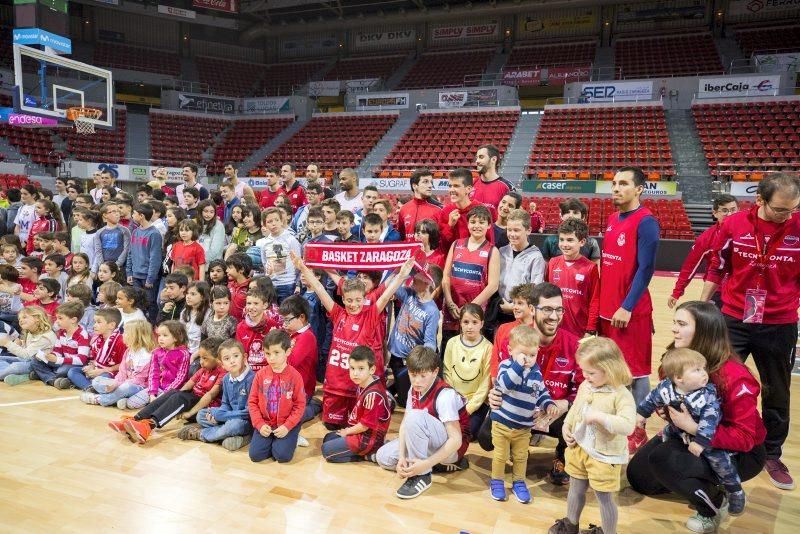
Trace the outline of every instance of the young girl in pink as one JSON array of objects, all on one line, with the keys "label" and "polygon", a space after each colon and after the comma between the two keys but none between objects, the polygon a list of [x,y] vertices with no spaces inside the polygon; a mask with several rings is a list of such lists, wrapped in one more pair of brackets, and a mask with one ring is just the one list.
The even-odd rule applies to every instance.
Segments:
[{"label": "young girl in pink", "polygon": [[188,340],[185,326],[181,322],[174,320],[161,322],[157,329],[157,340],[158,348],[154,350],[148,381],[149,401],[153,401],[157,396],[165,392],[182,387],[187,380],[190,362],[190,353],[187,347]]},{"label": "young girl in pink", "polygon": [[152,326],[147,321],[139,320],[127,322],[123,335],[123,341],[127,348],[124,358],[115,377],[111,378],[99,376],[93,379],[92,386],[97,394],[85,392],[81,396],[81,400],[88,404],[98,404],[102,406],[110,406],[115,405],[121,409],[137,409],[146,405],[150,401],[147,389],[153,349],[155,348],[152,332]]}]

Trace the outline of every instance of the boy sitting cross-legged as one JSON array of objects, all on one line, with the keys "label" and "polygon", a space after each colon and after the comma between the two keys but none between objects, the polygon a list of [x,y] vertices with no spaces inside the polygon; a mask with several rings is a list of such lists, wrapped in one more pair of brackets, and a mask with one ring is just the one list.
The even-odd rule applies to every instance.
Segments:
[{"label": "boy sitting cross-legged", "polygon": [[230,451],[238,450],[250,442],[252,430],[248,408],[248,401],[255,374],[247,364],[244,349],[240,343],[234,339],[227,339],[219,345],[218,353],[223,367],[227,372],[222,381],[222,400],[220,406],[201,409],[197,414],[197,424],[184,427],[179,434],[179,438],[207,442],[220,442],[224,448]]},{"label": "boy sitting cross-legged", "polygon": [[348,418],[348,427],[327,434],[323,439],[322,453],[326,460],[333,463],[342,463],[360,461],[367,455],[374,454],[383,443],[390,424],[394,403],[382,382],[375,373],[375,355],[367,346],[357,346],[349,357],[349,372],[351,380],[358,386],[356,403]]},{"label": "boy sitting cross-legged", "polygon": [[[55,386],[55,379],[60,378],[66,378],[71,367],[80,367],[87,364],[90,351],[88,334],[79,323],[85,312],[81,303],[70,302],[57,306],[56,315],[58,328],[56,344],[49,353],[39,352],[32,361],[32,371],[35,376],[47,384]],[[68,379],[66,387],[70,387]]]},{"label": "boy sitting cross-legged", "polygon": [[[68,388],[73,385],[77,388],[85,392],[90,388],[94,378],[101,376],[112,378],[117,372],[126,352],[126,347],[122,338],[122,334],[118,327],[121,321],[121,315],[118,309],[109,308],[100,310],[95,314],[95,323],[93,327],[94,334],[90,342],[90,358],[88,363],[82,367],[77,366],[70,369],[67,375],[69,381],[65,384]],[[56,379],[55,386],[61,389],[59,382],[63,382],[64,379]]]},{"label": "boy sitting cross-legged", "polygon": [[463,470],[469,466],[464,456],[470,441],[470,422],[465,399],[444,381],[439,375],[441,361],[435,351],[428,347],[416,346],[406,359],[411,385],[405,412],[398,438],[383,445],[377,452],[375,459],[382,468],[396,471],[405,481],[395,494],[402,499],[415,498],[430,487],[432,483],[431,471],[444,472]]}]

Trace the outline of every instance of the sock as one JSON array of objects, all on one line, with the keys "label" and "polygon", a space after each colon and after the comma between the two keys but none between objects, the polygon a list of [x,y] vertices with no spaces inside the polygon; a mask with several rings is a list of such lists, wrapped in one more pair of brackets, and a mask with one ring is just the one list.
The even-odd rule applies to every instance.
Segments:
[{"label": "sock", "polygon": [[596,497],[600,506],[602,527],[604,534],[616,534],[618,515],[617,507],[614,501],[614,494],[611,492],[601,492],[595,491]]},{"label": "sock", "polygon": [[570,476],[570,483],[567,501],[567,517],[571,523],[578,525],[581,513],[585,505],[586,495],[589,485],[588,480],[574,478]]}]

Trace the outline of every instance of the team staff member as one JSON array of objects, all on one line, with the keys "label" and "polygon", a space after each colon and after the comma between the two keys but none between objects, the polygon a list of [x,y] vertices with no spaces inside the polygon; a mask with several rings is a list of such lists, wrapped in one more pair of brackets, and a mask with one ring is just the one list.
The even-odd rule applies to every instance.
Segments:
[{"label": "team staff member", "polygon": [[[668,307],[672,309],[684,293],[685,289],[691,281],[703,262],[710,257],[715,240],[719,232],[722,222],[730,215],[738,211],[738,203],[736,198],[728,194],[721,194],[712,202],[712,213],[717,222],[696,238],[692,247],[684,262],[672,293],[668,300]],[[711,299],[720,307],[719,294],[717,291]]]},{"label": "team staff member", "polygon": [[[651,372],[653,320],[652,315],[652,303],[648,287],[654,272],[660,231],[657,221],[649,210],[641,206],[640,199],[645,183],[645,177],[641,169],[633,167],[623,167],[615,175],[612,182],[612,201],[619,211],[610,216],[603,243],[600,288],[599,326],[600,335],[613,339],[621,349],[634,378],[632,385],[632,392],[637,405],[649,394],[649,376]],[[629,438],[629,449],[631,454],[648,440],[644,429],[637,427]]]},{"label": "team staff member", "polygon": [[290,163],[286,163],[281,166],[280,173],[284,190],[295,213],[299,208],[308,203],[305,189],[296,178],[296,168],[294,164]]},{"label": "team staff member", "polygon": [[[449,251],[451,245],[455,240],[469,237],[468,218],[468,212],[482,203],[470,198],[473,190],[473,175],[467,168],[457,168],[449,172],[449,195],[451,203],[444,207],[439,215],[438,220],[440,235],[440,249],[445,252]],[[492,221],[496,219],[496,211],[494,206],[488,206]],[[487,232],[486,239],[493,244],[493,232]]]},{"label": "team staff member", "polygon": [[476,167],[480,177],[474,185],[473,193],[471,199],[494,209],[498,207],[503,197],[509,192],[514,190],[513,185],[499,175],[497,171],[500,161],[500,153],[497,147],[489,144],[479,146],[476,155]]},{"label": "team staff member", "polygon": [[749,211],[733,214],[722,224],[713,247],[714,251],[701,298],[709,300],[725,276],[729,276],[722,289],[722,307],[734,351],[744,360],[752,353],[762,384],[762,414],[767,431],[765,442],[767,457],[765,469],[776,487],[789,490],[794,488],[794,482],[781,458],[783,445],[789,432],[790,416],[790,385],[798,333],[798,300],[800,296],[800,217],[797,213],[800,203],[800,177],[787,173],[780,173],[765,177],[758,185],[756,203]]},{"label": "team staff member", "polygon": [[426,219],[439,220],[439,214],[442,210],[442,204],[432,197],[433,187],[433,177],[431,171],[425,167],[414,171],[410,179],[410,185],[414,197],[400,209],[397,229],[403,239],[407,241],[414,241],[415,227],[417,222]]}]

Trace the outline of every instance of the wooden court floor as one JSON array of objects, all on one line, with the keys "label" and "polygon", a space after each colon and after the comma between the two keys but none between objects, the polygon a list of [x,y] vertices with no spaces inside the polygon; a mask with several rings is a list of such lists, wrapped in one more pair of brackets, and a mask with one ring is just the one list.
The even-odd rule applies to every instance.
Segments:
[{"label": "wooden court floor", "polygon": [[[467,472],[434,477],[434,485],[422,497],[407,502],[392,495],[401,482],[394,474],[370,464],[327,465],[318,452],[326,429],[319,423],[308,425],[302,432],[312,446],[298,450],[291,464],[251,463],[245,450],[231,453],[216,445],[181,441],[175,436],[179,425],[173,422],[142,448],[107,429],[106,421],[120,414],[117,409],[83,405],[75,391],[59,391],[36,383],[10,387],[0,384],[0,434],[2,441],[0,466],[0,532],[232,532],[245,530],[267,532],[545,532],[555,519],[565,515],[567,487],[554,487],[545,480],[555,441],[548,438],[530,452],[528,479],[534,500],[530,505],[490,500],[487,487],[492,459],[474,443],[467,452],[471,467]],[[721,533],[786,533],[800,530],[800,490],[788,492],[773,488],[764,473],[744,485],[749,497],[745,515],[723,522]],[[684,504],[673,500],[644,498],[623,485],[619,498],[620,533],[686,532],[683,523],[693,512]],[[654,355],[659,356],[670,338],[671,313],[665,304],[674,279],[657,278],[650,284],[657,310]],[[796,411],[784,458],[796,477],[800,478],[799,424]],[[589,496],[581,527],[599,522],[599,512],[593,497]],[[699,296],[700,285],[694,281],[687,295]],[[792,389],[798,403],[798,382],[796,377]],[[653,419],[648,430],[652,435],[658,427]],[[400,422],[396,415],[393,433]]]}]

